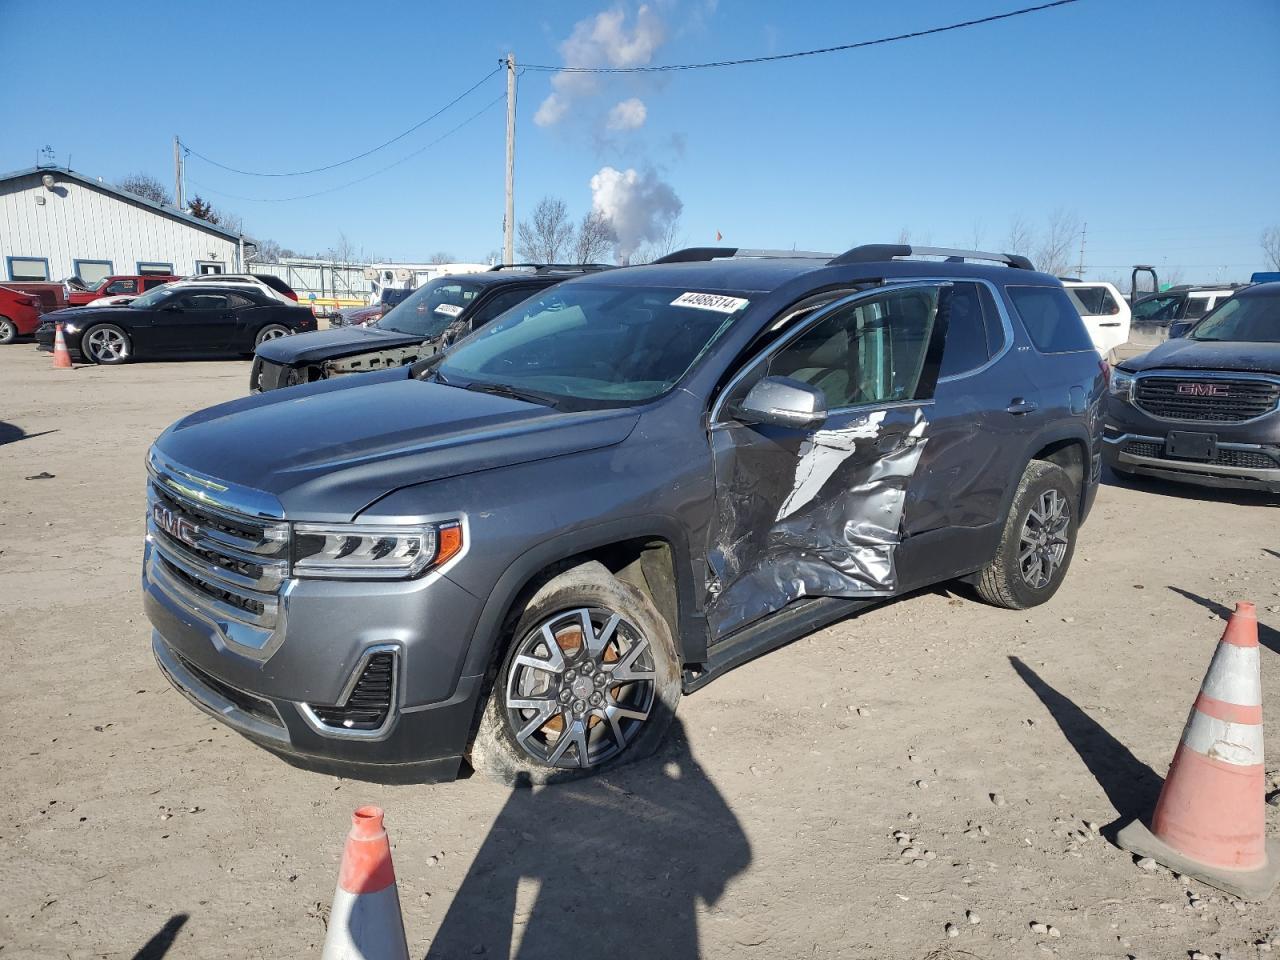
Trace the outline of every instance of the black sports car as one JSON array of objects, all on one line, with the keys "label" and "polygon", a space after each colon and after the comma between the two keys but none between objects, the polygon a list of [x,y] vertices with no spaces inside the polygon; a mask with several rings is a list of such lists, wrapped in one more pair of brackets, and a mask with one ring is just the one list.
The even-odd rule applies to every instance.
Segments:
[{"label": "black sports car", "polygon": [[45,314],[36,332],[38,350],[53,350],[56,324],[62,323],[66,344],[73,359],[78,358],[100,364],[120,364],[136,358],[185,358],[251,354],[259,344],[294,333],[317,330],[316,320],[308,308],[290,305],[245,285],[223,287],[206,281],[197,285],[176,283],[159,287],[122,306],[69,308]]},{"label": "black sports car", "polygon": [[608,268],[603,265],[520,264],[497,267],[482,273],[437,277],[420,287],[373,324],[333,328],[288,341],[266,343],[258,346],[250,376],[250,391],[254,393],[324,379],[337,374],[360,373],[408,364],[430,356],[535,294],[571,276]]}]

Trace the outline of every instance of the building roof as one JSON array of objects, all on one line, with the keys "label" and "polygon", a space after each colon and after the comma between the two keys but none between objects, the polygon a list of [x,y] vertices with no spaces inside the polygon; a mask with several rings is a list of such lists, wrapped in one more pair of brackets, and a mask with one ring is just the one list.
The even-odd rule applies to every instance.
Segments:
[{"label": "building roof", "polygon": [[[50,165],[27,168],[7,173],[0,174],[0,183],[29,176],[40,177],[49,172],[60,179],[74,181],[117,197],[127,202],[150,208],[161,214],[187,223],[192,226],[221,236],[232,241],[239,241],[242,235],[178,210],[174,207],[158,203],[130,192],[105,181],[100,181],[66,167]],[[245,244],[257,247],[256,243],[245,236]]]}]

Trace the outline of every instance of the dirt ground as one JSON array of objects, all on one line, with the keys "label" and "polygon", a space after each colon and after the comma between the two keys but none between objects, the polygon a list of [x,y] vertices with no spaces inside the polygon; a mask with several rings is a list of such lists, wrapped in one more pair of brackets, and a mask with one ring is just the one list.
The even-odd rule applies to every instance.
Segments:
[{"label": "dirt ground", "polygon": [[[682,702],[678,733],[658,756],[577,786],[513,792],[476,777],[440,786],[379,787],[297,771],[205,717],[169,688],[153,663],[139,593],[146,446],[171,420],[245,392],[246,362],[152,364],[57,371],[28,344],[0,348],[0,781],[0,957],[292,957],[318,954],[351,809],[365,802],[385,806],[413,957],[980,957],[1113,957],[1260,956],[1258,940],[1280,933],[1280,896],[1249,906],[1161,870],[1146,873],[1107,839],[1128,817],[1149,812],[1231,602],[1256,599],[1263,622],[1265,718],[1272,731],[1269,790],[1280,767],[1280,512],[1274,499],[1157,485],[1103,487],[1064,587],[1049,605],[1021,614],[993,609],[947,588],[918,594],[833,626],[736,671]],[[900,858],[896,830],[908,832],[918,859]],[[1280,835],[1280,809],[1267,807],[1271,835]]]}]

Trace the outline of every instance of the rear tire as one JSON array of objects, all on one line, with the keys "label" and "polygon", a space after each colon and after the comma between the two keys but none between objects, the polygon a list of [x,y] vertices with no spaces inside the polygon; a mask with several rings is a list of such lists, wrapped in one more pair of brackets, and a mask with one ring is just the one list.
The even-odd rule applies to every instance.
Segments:
[{"label": "rear tire", "polygon": [[658,746],[672,720],[681,694],[680,670],[671,630],[645,593],[613,577],[603,565],[591,561],[557,575],[534,594],[520,614],[487,695],[480,722],[467,756],[472,768],[505,784],[545,784],[578,778],[647,756]]},{"label": "rear tire", "polygon": [[18,338],[18,330],[16,324],[8,317],[0,315],[0,345],[5,345],[13,343]]},{"label": "rear tire", "polygon": [[1008,609],[1024,609],[1044,603],[1056,593],[1070,565],[1076,540],[1079,491],[1063,467],[1046,461],[1035,460],[1028,464],[1013,498],[995,558],[980,573],[976,583],[977,592],[987,603]]}]

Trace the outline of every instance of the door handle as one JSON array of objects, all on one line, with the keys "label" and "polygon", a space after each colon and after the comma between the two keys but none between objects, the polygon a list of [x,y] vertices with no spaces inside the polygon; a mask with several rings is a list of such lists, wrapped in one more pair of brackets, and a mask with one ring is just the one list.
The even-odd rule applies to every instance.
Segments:
[{"label": "door handle", "polygon": [[1039,408],[1036,402],[1022,398],[1015,398],[1006,409],[1009,414],[1016,415],[1023,415],[1034,412]]},{"label": "door handle", "polygon": [[1107,327],[1111,328],[1120,327],[1121,323],[1117,321],[1113,322],[1107,322],[1099,323],[1098,326],[1103,327]]}]

